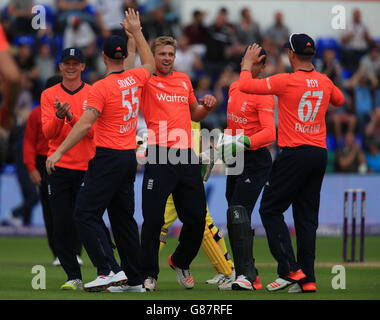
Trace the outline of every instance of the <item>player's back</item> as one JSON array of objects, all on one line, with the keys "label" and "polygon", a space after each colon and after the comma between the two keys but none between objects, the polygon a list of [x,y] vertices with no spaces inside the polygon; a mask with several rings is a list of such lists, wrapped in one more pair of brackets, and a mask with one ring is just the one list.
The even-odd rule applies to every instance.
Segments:
[{"label": "player's back", "polygon": [[[274,95],[261,95],[249,94],[239,91],[239,80],[231,84],[229,91],[229,98],[227,108],[227,129],[231,130],[231,134],[235,135],[237,130],[244,130],[244,135],[248,136],[252,136],[266,128],[270,130],[275,137],[274,109],[275,105]],[[253,150],[267,146],[269,143],[262,144],[255,140],[250,149]]]},{"label": "player's back", "polygon": [[126,71],[112,73],[94,84],[88,98],[88,106],[97,109],[101,114],[98,118],[96,124],[96,132],[95,139],[97,147],[102,147],[119,150],[135,149],[136,145],[135,137],[138,118],[138,114],[141,101],[141,96],[142,88],[150,77],[148,70],[144,68],[137,68]]},{"label": "player's back", "polygon": [[339,105],[343,103],[344,99],[343,95],[327,76],[315,71],[307,71],[299,70],[290,74],[281,74],[268,78],[268,87],[272,85],[278,89],[275,94],[278,96],[278,114],[279,118],[278,137],[278,143],[280,147],[294,147],[302,145],[311,145],[319,147],[326,148],[326,132],[325,115],[330,102],[335,105]]}]

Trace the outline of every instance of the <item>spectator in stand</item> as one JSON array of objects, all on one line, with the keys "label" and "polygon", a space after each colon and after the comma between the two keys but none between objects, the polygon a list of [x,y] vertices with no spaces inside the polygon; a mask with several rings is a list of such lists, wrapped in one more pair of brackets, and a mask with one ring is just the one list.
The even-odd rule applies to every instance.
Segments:
[{"label": "spectator in stand", "polygon": [[176,71],[185,73],[189,76],[192,81],[196,80],[198,73],[201,73],[203,66],[202,61],[196,51],[192,49],[189,45],[189,40],[187,36],[183,34],[183,35],[179,37],[178,42],[178,46],[176,50],[176,57],[174,67]]},{"label": "spectator in stand", "polygon": [[[289,64],[287,55],[284,54],[284,58],[281,54],[280,56],[277,45],[268,38],[264,38],[262,44],[263,49],[266,51],[266,59],[265,68],[262,74],[266,77],[279,73],[288,72],[292,72],[290,64]],[[288,65],[289,69],[286,69],[286,65]]]},{"label": "spectator in stand", "polygon": [[371,45],[368,53],[363,56],[360,62],[359,66],[359,70],[361,70],[366,73],[370,73],[372,78],[373,77],[377,79],[378,84],[374,90],[374,102],[375,106],[380,106],[380,90],[379,86],[380,76],[380,49],[378,45],[372,44],[374,45]]},{"label": "spectator in stand", "polygon": [[378,79],[369,72],[365,70],[359,70],[345,83],[345,87],[353,92],[354,101],[356,116],[358,117],[359,131],[362,135],[364,132],[364,128],[370,119],[370,114],[373,108],[373,103],[372,90],[378,86]]},{"label": "spectator in stand", "polygon": [[250,9],[245,6],[240,12],[241,19],[240,20],[236,27],[236,32],[237,38],[240,44],[244,45],[244,48],[253,43],[261,44],[262,38],[259,27],[258,23],[253,19]]},{"label": "spectator in stand", "polygon": [[35,0],[10,0],[8,8],[7,13],[11,20],[11,30],[14,36],[25,34],[30,34],[36,32],[31,26],[31,22],[34,15],[32,12],[32,8],[34,4]]},{"label": "spectator in stand", "polygon": [[73,15],[78,15],[81,19],[91,23],[92,27],[96,26],[95,18],[90,12],[86,12],[86,8],[90,5],[88,0],[57,0],[57,6],[58,10],[55,23],[56,23],[56,33],[63,34],[70,17]]},{"label": "spectator in stand", "polygon": [[[212,87],[212,82],[210,77],[206,75],[203,75],[197,80],[196,85],[194,88],[194,94],[198,101],[204,98],[204,96],[208,95],[212,95],[216,97],[217,99],[217,104],[221,103],[223,101],[218,101],[218,97],[216,96]],[[216,112],[211,111],[208,117],[205,119],[201,121],[201,126],[202,128],[206,128],[209,130],[219,127],[219,123],[220,123],[219,119],[220,115]]]},{"label": "spectator in stand", "polygon": [[355,136],[350,132],[346,132],[344,139],[344,146],[338,149],[337,154],[337,171],[345,173],[365,173],[367,170],[366,160],[361,144],[355,141]]},{"label": "spectator in stand", "polygon": [[333,107],[329,107],[327,114],[327,119],[328,131],[332,125],[332,130],[334,134],[334,137],[337,144],[343,144],[342,137],[342,132],[349,132],[353,134],[356,131],[358,119],[355,113],[355,107],[353,101],[352,95],[345,93],[345,102],[343,106],[337,110]]},{"label": "spectator in stand", "polygon": [[96,20],[101,32],[102,38],[104,39],[108,38],[112,35],[117,35],[125,37],[125,33],[120,24],[120,21],[123,21],[124,17],[124,9],[129,5],[130,1],[122,0],[96,0]]},{"label": "spectator in stand", "polygon": [[262,39],[258,24],[253,20],[250,9],[245,6],[240,12],[240,19],[239,23],[235,26],[230,26],[233,34],[233,44],[230,50],[231,58],[231,62],[233,62],[233,66],[236,72],[240,72],[240,66],[241,58],[245,51],[248,45],[255,43],[260,43],[261,45]]},{"label": "spectator in stand", "polygon": [[365,137],[370,139],[374,139],[379,145],[380,143],[380,107],[376,107],[375,109],[371,111],[370,116],[370,120],[366,126],[365,129]]},{"label": "spectator in stand", "polygon": [[69,19],[68,23],[65,29],[63,37],[63,48],[79,48],[84,54],[87,72],[90,70],[92,71],[96,71],[96,62],[98,55],[96,39],[96,35],[89,23],[84,20],[78,15],[72,15]]},{"label": "spectator in stand", "polygon": [[194,94],[197,99],[203,99],[204,96],[208,94],[213,95],[214,95],[214,91],[213,93],[211,78],[206,75],[202,75],[197,81],[196,85],[194,89]]},{"label": "spectator in stand", "polygon": [[279,50],[280,50],[285,42],[288,41],[290,33],[288,27],[284,24],[283,19],[283,15],[281,11],[276,11],[274,15],[274,24],[269,27],[266,32],[264,37],[265,37],[272,41],[276,46]]},{"label": "spectator in stand", "polygon": [[175,22],[178,20],[179,16],[177,11],[176,10],[176,1],[168,0],[147,0],[145,3],[145,9],[148,14],[150,14],[157,10],[158,10],[162,11],[164,15],[164,19],[169,22]]},{"label": "spectator in stand", "polygon": [[379,142],[373,139],[370,139],[367,143],[367,150],[368,150],[365,155],[368,168],[368,172],[373,173],[380,173],[380,159]]},{"label": "spectator in stand", "polygon": [[369,51],[368,53],[363,56],[361,60],[358,68],[366,72],[370,72],[374,77],[379,78],[380,76],[380,50],[378,45],[374,44],[370,46]]},{"label": "spectator in stand", "polygon": [[42,86],[38,78],[39,76],[39,70],[35,62],[35,60],[31,45],[30,43],[25,42],[21,38],[21,42],[17,49],[17,54],[16,52],[15,60],[21,72],[25,74],[27,78],[32,84],[31,91],[33,96],[33,100],[36,101],[39,99],[42,90]]},{"label": "spectator in stand", "polygon": [[334,49],[332,48],[327,48],[323,51],[322,58],[323,59],[318,59],[316,62],[316,70],[320,72],[321,73],[325,74],[333,81],[336,86],[340,87],[342,84],[342,80],[341,75],[342,67],[340,63],[336,58],[336,53]]},{"label": "spectator in stand", "polygon": [[206,51],[205,43],[206,27],[204,26],[203,19],[206,13],[199,10],[194,10],[193,14],[193,18],[192,22],[185,27],[183,33],[188,37],[189,41],[189,45],[195,48],[195,49],[202,58]]},{"label": "spectator in stand", "polygon": [[230,66],[226,66],[214,86],[214,90],[215,96],[217,100],[217,104],[215,108],[210,113],[208,117],[202,121],[202,127],[205,127],[211,130],[215,128],[225,129],[227,125],[227,121],[226,114],[227,114],[228,94],[230,85],[239,78],[239,74],[233,70]]},{"label": "spectator in stand", "polygon": [[39,82],[42,84],[43,88],[46,84],[47,79],[51,77],[55,74],[56,68],[56,63],[55,59],[52,54],[52,50],[50,44],[47,42],[42,42],[39,47],[38,52],[38,53],[35,58],[35,64],[39,71],[39,75],[38,76]]},{"label": "spectator in stand", "polygon": [[22,203],[8,213],[7,217],[11,225],[20,226],[22,225],[27,226],[31,226],[32,213],[33,209],[38,202],[38,196],[36,188],[30,181],[27,169],[23,161],[23,139],[26,123],[32,108],[32,95],[30,91],[31,84],[26,74],[22,72],[21,77],[21,91],[15,107],[16,124],[11,128],[9,144],[10,146],[9,153],[12,158],[7,160],[14,162],[16,169],[17,177],[22,195]]},{"label": "spectator in stand", "polygon": [[211,77],[214,83],[218,78],[221,72],[228,62],[230,57],[230,49],[233,42],[233,33],[231,24],[228,23],[228,12],[226,8],[221,8],[218,13],[216,18],[213,24],[207,28],[206,35],[205,43],[206,47],[206,51],[204,59],[205,73]]},{"label": "spectator in stand", "polygon": [[176,38],[178,38],[180,34],[180,30],[178,22],[178,16],[172,9],[171,0],[148,0],[146,4],[146,10],[147,14],[145,18],[145,22],[143,26],[143,31],[145,36],[148,40],[152,40],[160,36],[170,36]]},{"label": "spectator in stand", "polygon": [[367,52],[368,48],[373,42],[373,40],[367,27],[361,20],[361,11],[357,8],[353,10],[352,18],[352,22],[348,24],[346,29],[341,38],[342,47],[342,62],[343,66],[351,70],[352,73],[356,71],[361,57]]}]

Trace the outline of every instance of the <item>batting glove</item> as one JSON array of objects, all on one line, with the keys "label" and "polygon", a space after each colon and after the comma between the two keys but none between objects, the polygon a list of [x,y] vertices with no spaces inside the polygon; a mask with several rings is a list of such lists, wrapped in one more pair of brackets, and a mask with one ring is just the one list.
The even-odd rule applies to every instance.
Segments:
[{"label": "batting glove", "polygon": [[249,137],[242,135],[230,136],[232,135],[223,134],[222,140],[221,138],[217,147],[218,148],[219,156],[226,164],[230,164],[234,162],[233,160],[237,155],[245,150],[249,149],[251,147],[251,143]]}]

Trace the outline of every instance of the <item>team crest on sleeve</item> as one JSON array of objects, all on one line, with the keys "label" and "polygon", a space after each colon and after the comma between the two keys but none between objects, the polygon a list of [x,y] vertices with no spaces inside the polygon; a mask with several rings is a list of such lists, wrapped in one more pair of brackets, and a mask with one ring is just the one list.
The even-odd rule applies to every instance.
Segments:
[{"label": "team crest on sleeve", "polygon": [[86,109],[87,105],[87,100],[84,100],[83,105],[82,109],[83,108],[84,111]]}]

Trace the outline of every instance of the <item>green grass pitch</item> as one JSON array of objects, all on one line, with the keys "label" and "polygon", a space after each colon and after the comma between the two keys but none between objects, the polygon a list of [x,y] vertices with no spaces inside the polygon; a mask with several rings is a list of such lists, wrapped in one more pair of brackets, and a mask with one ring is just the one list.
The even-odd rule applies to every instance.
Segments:
[{"label": "green grass pitch", "polygon": [[[158,281],[158,291],[144,294],[129,293],[119,294],[63,291],[58,288],[67,280],[62,267],[56,267],[50,266],[53,260],[45,238],[33,237],[0,237],[0,300],[146,300],[305,300],[380,300],[380,236],[370,236],[365,239],[365,263],[342,263],[342,239],[338,237],[319,237],[317,241],[316,272],[318,292],[311,294],[288,294],[286,289],[280,292],[270,293],[265,290],[245,292],[239,291],[218,291],[217,286],[204,284],[206,280],[212,278],[215,273],[204,253],[200,250],[199,254],[190,267],[195,280],[195,287],[191,290],[184,290],[177,282],[174,271],[169,268],[167,262],[167,257],[173,252],[177,242],[177,238],[169,238],[166,246],[160,256],[160,273]],[[276,264],[269,251],[265,237],[256,237],[254,247],[256,263],[263,286],[276,279]],[[46,289],[36,290],[32,288],[32,280],[36,275],[31,272],[34,265],[41,265],[45,267],[46,273]],[[345,269],[346,289],[333,289],[332,282],[335,275],[332,270],[334,265],[343,265]],[[85,264],[82,268],[83,282],[92,281],[96,276],[96,272],[84,250],[83,257]]]}]

